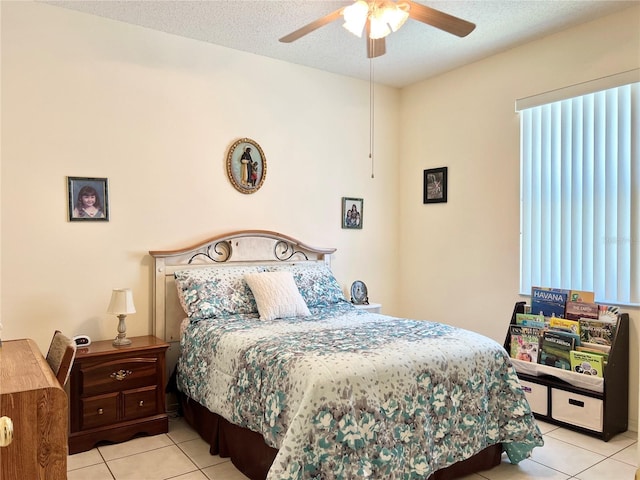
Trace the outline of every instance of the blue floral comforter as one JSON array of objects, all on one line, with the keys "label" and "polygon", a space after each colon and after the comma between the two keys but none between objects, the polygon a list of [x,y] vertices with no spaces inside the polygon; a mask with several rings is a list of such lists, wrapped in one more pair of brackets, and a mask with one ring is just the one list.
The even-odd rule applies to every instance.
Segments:
[{"label": "blue floral comforter", "polygon": [[194,322],[185,329],[181,343],[182,353],[178,368],[178,386],[185,394],[234,423],[262,434],[267,444],[280,450],[267,476],[270,480],[299,479],[349,479],[358,478],[411,479],[426,478],[435,471],[467,458],[496,443],[502,443],[513,464],[526,458],[534,447],[544,444],[507,354],[499,344],[479,334],[438,323],[410,320],[367,313],[355,309],[349,304],[339,304],[331,308],[313,309],[311,317],[259,321],[255,315],[240,315]]}]

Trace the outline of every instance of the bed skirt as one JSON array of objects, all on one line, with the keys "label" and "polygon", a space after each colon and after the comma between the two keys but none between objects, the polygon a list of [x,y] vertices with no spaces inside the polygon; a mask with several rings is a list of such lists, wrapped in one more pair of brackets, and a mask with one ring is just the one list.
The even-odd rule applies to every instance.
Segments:
[{"label": "bed skirt", "polygon": [[[276,456],[277,450],[265,444],[261,435],[250,430],[234,425],[183,394],[179,394],[181,409],[185,419],[210,446],[210,453],[225,458],[230,458],[235,467],[252,480],[264,480],[270,467]],[[494,467],[501,462],[502,444],[497,444],[486,448],[469,459],[457,463],[436,472],[430,476],[427,480],[451,480]]]}]

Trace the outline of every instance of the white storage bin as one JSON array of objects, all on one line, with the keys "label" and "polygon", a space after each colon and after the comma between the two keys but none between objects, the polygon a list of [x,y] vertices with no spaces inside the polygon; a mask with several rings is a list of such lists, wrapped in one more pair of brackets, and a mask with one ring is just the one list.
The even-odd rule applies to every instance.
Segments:
[{"label": "white storage bin", "polygon": [[554,419],[595,431],[602,431],[603,427],[603,400],[574,393],[562,390],[551,389],[551,415]]},{"label": "white storage bin", "polygon": [[541,415],[548,416],[548,388],[547,386],[531,382],[520,380],[520,383],[533,413],[536,413]]}]

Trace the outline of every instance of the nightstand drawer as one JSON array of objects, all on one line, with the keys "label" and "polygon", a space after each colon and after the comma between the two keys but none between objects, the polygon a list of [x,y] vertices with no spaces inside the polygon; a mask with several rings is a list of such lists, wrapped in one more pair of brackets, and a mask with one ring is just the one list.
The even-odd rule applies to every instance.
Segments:
[{"label": "nightstand drawer", "polygon": [[158,361],[156,357],[150,357],[148,358],[138,358],[118,360],[113,361],[90,366],[83,366],[81,370],[83,390],[81,394],[85,396],[91,396],[110,392],[126,390],[147,386],[155,385],[157,382],[157,363]]},{"label": "nightstand drawer", "polygon": [[123,392],[124,400],[124,412],[123,417],[125,420],[129,420],[151,415],[156,414],[156,409],[157,387],[148,387],[144,388],[125,391]]},{"label": "nightstand drawer", "polygon": [[117,413],[118,393],[112,393],[88,398],[81,400],[82,410],[82,428],[85,429],[101,426],[115,422],[117,418]]}]

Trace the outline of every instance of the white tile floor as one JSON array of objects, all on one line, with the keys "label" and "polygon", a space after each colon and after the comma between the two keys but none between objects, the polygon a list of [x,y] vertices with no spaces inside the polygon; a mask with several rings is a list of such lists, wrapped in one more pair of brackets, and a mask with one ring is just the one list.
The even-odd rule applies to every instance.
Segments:
[{"label": "white tile floor", "polygon": [[[97,447],[90,451],[68,456],[68,480],[159,480],[163,479],[184,480],[247,480],[228,460],[208,454],[209,446],[180,418],[171,418],[169,425],[169,433],[150,437],[140,437],[124,443]],[[540,422],[540,428],[544,436],[545,447],[534,449],[532,457],[516,465],[511,465],[504,454],[502,464],[490,470],[463,478],[467,480],[633,480],[638,464],[636,432],[626,432],[606,442],[549,424]]]}]

